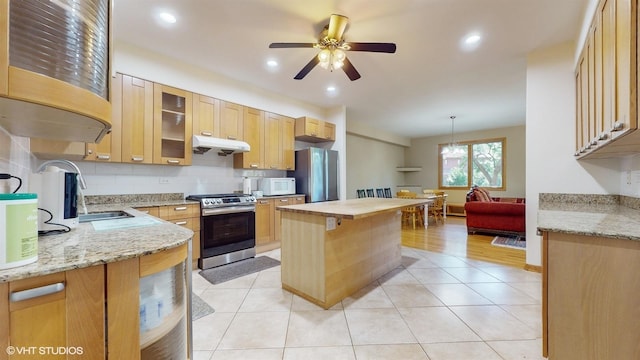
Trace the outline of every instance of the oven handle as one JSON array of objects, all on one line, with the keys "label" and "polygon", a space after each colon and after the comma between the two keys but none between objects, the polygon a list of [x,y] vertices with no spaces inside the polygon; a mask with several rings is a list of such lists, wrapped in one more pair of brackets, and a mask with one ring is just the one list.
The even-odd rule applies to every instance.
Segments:
[{"label": "oven handle", "polygon": [[255,206],[234,206],[232,207],[227,207],[212,209],[202,209],[202,216],[216,215],[225,214],[235,213],[250,212],[255,212]]}]

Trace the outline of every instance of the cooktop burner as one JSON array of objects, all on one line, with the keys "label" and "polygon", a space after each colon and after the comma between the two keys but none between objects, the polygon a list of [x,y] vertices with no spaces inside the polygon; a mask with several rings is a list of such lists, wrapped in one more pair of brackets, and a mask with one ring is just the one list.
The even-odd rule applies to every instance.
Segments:
[{"label": "cooktop burner", "polygon": [[251,195],[239,194],[230,193],[232,194],[213,194],[195,195],[191,195],[187,196],[187,200],[199,201],[202,208],[219,207],[225,206],[240,205],[252,205],[256,203],[255,197]]}]

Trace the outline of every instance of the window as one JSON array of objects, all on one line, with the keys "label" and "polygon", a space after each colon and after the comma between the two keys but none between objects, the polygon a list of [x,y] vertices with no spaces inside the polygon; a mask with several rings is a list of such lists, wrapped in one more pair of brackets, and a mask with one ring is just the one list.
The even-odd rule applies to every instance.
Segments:
[{"label": "window", "polygon": [[505,171],[504,153],[506,146],[506,138],[494,139],[464,142],[459,143],[454,146],[449,146],[449,144],[439,144],[439,187],[453,189],[457,188],[464,189],[468,189],[473,185],[491,188],[498,190],[504,190],[506,186],[504,175]]}]

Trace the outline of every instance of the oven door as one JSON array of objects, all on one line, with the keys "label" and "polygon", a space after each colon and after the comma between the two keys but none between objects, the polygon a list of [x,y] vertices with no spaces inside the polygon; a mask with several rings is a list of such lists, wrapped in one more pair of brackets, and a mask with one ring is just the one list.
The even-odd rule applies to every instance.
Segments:
[{"label": "oven door", "polygon": [[201,257],[205,258],[234,252],[255,247],[255,207],[251,206],[239,206],[213,209],[203,209],[201,221]]}]

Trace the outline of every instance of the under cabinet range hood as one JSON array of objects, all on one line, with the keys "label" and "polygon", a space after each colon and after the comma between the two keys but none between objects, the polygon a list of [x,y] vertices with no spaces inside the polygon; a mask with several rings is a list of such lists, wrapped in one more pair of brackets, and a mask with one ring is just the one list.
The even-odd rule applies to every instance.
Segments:
[{"label": "under cabinet range hood", "polygon": [[217,151],[218,155],[225,156],[231,154],[250,151],[250,145],[243,141],[211,137],[206,136],[194,135],[193,138],[193,152],[197,154],[202,154],[212,149]]}]

